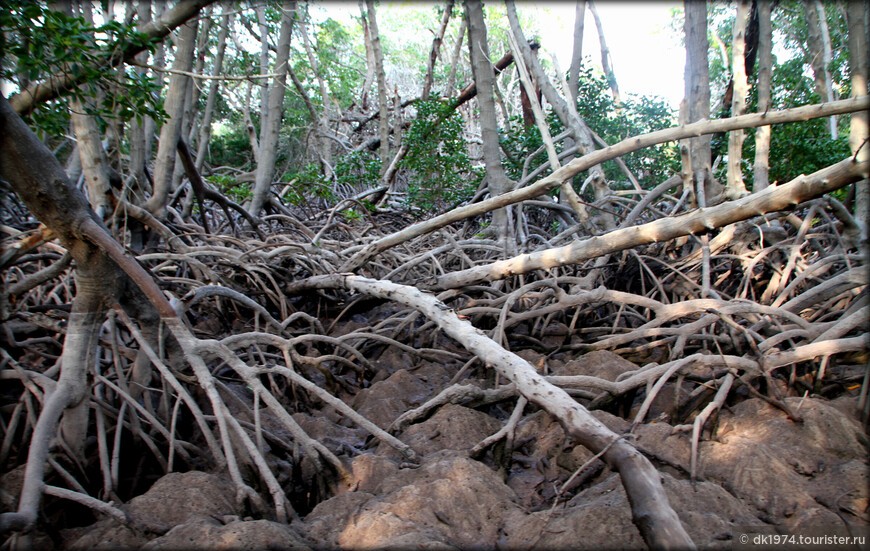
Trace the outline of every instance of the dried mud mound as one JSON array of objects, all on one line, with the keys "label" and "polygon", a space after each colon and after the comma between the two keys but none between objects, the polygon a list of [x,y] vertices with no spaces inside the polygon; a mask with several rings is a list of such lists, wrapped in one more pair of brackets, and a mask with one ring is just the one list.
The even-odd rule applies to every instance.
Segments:
[{"label": "dried mud mound", "polygon": [[[363,436],[327,408],[320,417],[296,413],[295,418],[348,463],[351,482],[288,525],[243,515],[228,481],[216,475],[197,472],[168,474],[123,508],[143,525],[168,529],[159,537],[106,520],[66,533],[69,549],[140,547],[151,549],[521,549],[636,548],[644,546],[618,475],[566,437],[561,425],[542,412],[530,410],[516,428],[511,462],[498,460],[498,444],[490,453],[469,457],[470,449],[504,426],[493,408],[448,404],[396,435],[423,458],[418,466],[405,463],[397,452],[384,444],[367,448]],[[752,398],[722,410],[715,439],[700,442],[697,481],[690,481],[691,435],[664,422],[639,424],[632,439],[635,445],[658,464],[667,496],[693,541],[701,548],[730,548],[732,530],[749,526],[789,529],[850,524],[866,525],[868,502],[867,439],[853,413],[854,401],[844,397],[834,402],[813,398],[788,398],[785,403],[803,419],[798,424],[764,401]],[[390,375],[358,394],[352,404],[385,429],[402,413],[428,399],[444,386],[447,374],[443,364],[424,362],[410,371],[397,365]],[[599,377],[614,379],[633,364],[607,352],[598,352],[566,363],[554,362],[555,373],[570,374],[593,365]],[[603,410],[593,414],[616,433],[627,434],[631,422]]]}]

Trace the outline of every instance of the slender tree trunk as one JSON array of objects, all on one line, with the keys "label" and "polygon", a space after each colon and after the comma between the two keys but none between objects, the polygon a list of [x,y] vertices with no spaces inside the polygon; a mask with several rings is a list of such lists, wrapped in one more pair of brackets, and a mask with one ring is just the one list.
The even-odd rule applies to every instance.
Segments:
[{"label": "slender tree trunk", "polygon": [[362,27],[366,56],[366,72],[361,93],[361,97],[360,104],[363,111],[367,111],[368,107],[369,92],[372,82],[375,77],[375,69],[376,63],[372,43],[371,32],[365,7],[363,0],[359,0],[360,19],[360,23]]},{"label": "slender tree trunk", "polygon": [[[833,58],[830,38],[824,6],[820,0],[805,0],[803,2],[808,32],[808,41],[809,53],[815,81],[816,90],[822,102],[834,101],[835,97],[829,65]],[[828,121],[828,129],[831,139],[837,139],[837,128],[836,117],[831,117]]]},{"label": "slender tree trunk", "polygon": [[579,0],[576,2],[574,27],[573,36],[573,44],[571,64],[569,68],[568,85],[570,100],[576,106],[579,89],[579,73],[582,66],[582,45],[584,34],[586,4],[586,0]]},{"label": "slender tree trunk", "polygon": [[[164,214],[175,163],[177,142],[181,134],[184,111],[184,103],[189,77],[178,73],[173,73],[170,78],[170,82],[164,106],[169,117],[161,129],[157,157],[155,164],[153,194],[146,204],[146,208],[159,219]],[[190,72],[193,62],[198,21],[194,20],[183,25],[179,29],[173,70]]]},{"label": "slender tree trunk", "polygon": [[455,84],[455,78],[460,61],[460,57],[464,40],[467,30],[467,19],[463,17],[456,41],[454,46],[450,70],[446,87],[445,96],[447,98],[452,98],[455,92],[454,88]]},{"label": "slender tree trunk", "polygon": [[268,100],[269,105],[267,117],[261,122],[261,136],[259,161],[257,166],[256,179],[251,202],[248,212],[253,216],[258,216],[261,209],[268,199],[272,182],[274,176],[279,132],[282,119],[283,103],[288,64],[292,28],[295,15],[296,4],[294,0],[283,1],[281,24],[276,62],[274,71],[276,75],[269,87]]},{"label": "slender tree trunk", "polygon": [[622,105],[620,94],[614,71],[612,65],[612,60],[609,49],[606,43],[603,26],[593,1],[589,0],[588,5],[589,9],[593,16],[599,38],[601,53],[601,57],[602,69],[605,75],[613,97],[615,106],[619,109]]},{"label": "slender tree trunk", "polygon": [[253,83],[248,81],[243,107],[243,117],[247,136],[250,144],[255,165],[259,167],[260,152],[260,148],[256,130],[251,117],[251,108]]},{"label": "slender tree trunk", "polygon": [[101,141],[98,127],[94,117],[85,113],[85,105],[79,100],[74,97],[71,101],[71,117],[75,131],[79,154],[87,186],[89,202],[100,219],[104,219],[111,212],[112,206],[109,198],[111,191],[109,180],[109,165]]},{"label": "slender tree trunk", "polygon": [[[490,195],[494,197],[510,191],[513,185],[505,172],[501,162],[494,96],[494,76],[487,41],[487,31],[484,20],[482,4],[479,0],[466,0],[464,4],[468,25],[470,57],[473,75],[477,90],[477,96],[480,114],[480,120],[487,184]],[[499,241],[506,245],[509,217],[507,209],[502,208],[493,212],[491,227],[494,234]]]},{"label": "slender tree trunk", "polygon": [[434,70],[445,32],[449,22],[454,5],[454,0],[447,0],[444,9],[440,26],[438,32],[435,34],[427,61],[427,69],[421,94],[421,99],[425,101],[429,98],[434,79]]},{"label": "slender tree trunk", "polygon": [[[684,26],[686,47],[685,84],[686,88],[687,122],[691,123],[710,118],[710,87],[708,62],[707,11],[705,0],[684,0],[685,17]],[[710,135],[690,139],[689,145],[693,180],[700,207],[713,202],[714,197],[721,193],[722,186],[715,181],[711,172],[712,155]]]},{"label": "slender tree trunk", "polygon": [[[200,114],[198,106],[200,97],[202,93],[201,81],[191,78],[188,85],[188,94],[186,102],[186,111],[183,134],[186,138],[188,145],[197,144],[200,127],[196,124]],[[210,51],[209,42],[210,35],[213,24],[211,6],[209,6],[205,15],[202,19],[202,25],[199,31],[197,50],[193,72],[197,74],[204,74],[205,58]]]},{"label": "slender tree trunk", "polygon": [[[525,38],[517,16],[515,4],[509,0],[506,4],[508,18],[515,38],[521,54],[532,75],[536,80],[550,105],[563,124],[571,130],[573,137],[577,144],[580,155],[585,155],[595,150],[594,141],[591,131],[572,108],[558,92],[544,71],[537,57],[532,54],[531,48]],[[596,201],[603,201],[611,194],[605,178],[603,170],[600,165],[595,165],[589,170],[592,177],[592,186]],[[606,230],[615,229],[615,222],[612,215],[603,212],[599,219]],[[568,201],[573,203],[576,197],[572,199],[573,189],[566,186],[562,188],[562,194]],[[584,209],[579,209],[575,206],[582,220]],[[569,186],[571,181],[566,181]]]},{"label": "slender tree trunk", "polygon": [[321,73],[318,61],[308,35],[308,16],[307,13],[300,31],[303,38],[303,44],[313,73],[318,82],[320,88],[323,111],[322,116],[318,116],[315,110],[313,123],[319,136],[319,155],[325,176],[331,179],[333,162],[332,155],[332,142],[326,135],[329,130],[333,102],[330,96],[326,82]]},{"label": "slender tree trunk", "polygon": [[[260,53],[260,74],[268,74],[269,70],[269,30],[266,18],[264,5],[258,5],[256,11],[258,22],[261,42]],[[269,106],[268,97],[269,83],[264,79],[260,81],[260,130],[259,141],[261,144],[264,140],[265,132],[263,122],[267,119]]]},{"label": "slender tree trunk", "polygon": [[[868,7],[865,2],[851,1],[847,3],[847,22],[849,30],[848,44],[851,64],[852,97],[868,96],[868,74],[870,74],[870,63],[868,63],[868,36],[870,32],[868,25]],[[861,228],[861,247],[865,257],[870,257],[870,180],[866,171],[863,180],[855,184],[855,217]],[[868,123],[870,123],[870,111],[866,110],[851,114],[849,143],[852,151],[859,161],[870,161],[870,143],[868,143]]]},{"label": "slender tree trunk", "polygon": [[366,0],[366,7],[369,31],[371,38],[378,92],[379,118],[379,132],[380,140],[379,155],[381,162],[381,177],[386,173],[390,159],[389,134],[389,106],[387,102],[387,93],[386,76],[384,66],[384,58],[380,40],[374,0]]},{"label": "slender tree trunk", "polygon": [[[204,163],[211,134],[211,125],[220,84],[219,80],[215,79],[210,82],[208,95],[202,119],[198,141],[198,145],[195,163],[197,172],[201,172]],[[215,56],[212,73],[213,76],[218,76],[222,73],[223,61],[229,33],[229,26],[231,15],[227,12],[231,11],[225,5],[223,12],[218,38],[218,48]]]},{"label": "slender tree trunk", "polygon": [[[745,61],[746,31],[750,8],[749,0],[739,0],[737,4],[737,10],[735,22],[733,28],[732,53],[732,75],[733,82],[732,109],[732,116],[739,116],[745,113],[747,88],[748,88]],[[728,173],[726,191],[726,197],[733,200],[747,193],[742,174],[742,151],[745,134],[743,129],[732,131],[729,135],[728,158]]]},{"label": "slender tree trunk", "polygon": [[[133,197],[139,200],[133,200],[134,204],[144,199],[143,190],[151,191],[144,172],[146,160],[146,138],[145,131],[151,118],[145,116],[140,116],[131,121],[128,138],[129,150],[129,161],[128,168],[131,178]],[[151,0],[140,0],[135,7],[139,21],[139,26],[147,24],[151,19]],[[136,62],[142,64],[147,63],[149,55],[147,51],[139,54],[134,58]],[[141,77],[147,73],[148,69],[142,68],[135,68]],[[134,10],[133,0],[128,0],[128,10]]]},{"label": "slender tree trunk", "polygon": [[[772,37],[771,14],[771,0],[758,0],[759,28],[759,62],[757,86],[758,98],[758,112],[765,113],[770,108],[772,63]],[[755,140],[756,150],[754,164],[754,192],[765,189],[769,184],[769,157],[771,130],[769,124],[756,129]]]}]

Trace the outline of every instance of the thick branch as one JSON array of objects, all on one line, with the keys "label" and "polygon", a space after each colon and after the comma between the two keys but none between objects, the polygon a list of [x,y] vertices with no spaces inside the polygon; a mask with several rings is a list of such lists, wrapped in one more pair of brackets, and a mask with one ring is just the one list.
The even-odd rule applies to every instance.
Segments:
[{"label": "thick branch", "polygon": [[726,119],[703,121],[632,137],[613,145],[576,159],[544,178],[526,187],[477,203],[461,207],[382,238],[359,251],[339,270],[345,272],[356,270],[378,254],[396,245],[470,217],[481,215],[496,209],[519,202],[536,198],[559,186],[564,181],[579,173],[603,162],[649,146],[690,137],[694,137],[737,129],[799,121],[870,109],[870,95],[830,103],[809,105],[786,110],[745,115]]},{"label": "thick branch", "polygon": [[739,221],[767,213],[785,209],[862,179],[867,170],[867,163],[860,163],[850,158],[808,176],[802,176],[785,185],[767,188],[758,193],[713,207],[699,209],[675,218],[664,218],[646,224],[620,229],[561,247],[521,255],[513,258],[440,276],[430,288],[437,289],[455,288],[476,283],[501,279],[512,275],[574,263],[645,244],[673,239],[684,235],[701,233]]},{"label": "thick branch", "polygon": [[[85,71],[80,71],[78,76],[68,73],[50,76],[47,80],[34,83],[25,90],[11,97],[9,101],[13,108],[18,114],[23,115],[30,113],[39,103],[56,98],[78,85],[89,72]],[[164,38],[174,29],[196,15],[202,7],[209,5],[216,0],[181,0],[172,8],[167,10],[157,19],[143,26],[139,31],[149,38],[158,40]],[[111,55],[95,68],[102,70],[117,66],[125,61],[132,60],[135,55],[143,51],[145,47],[141,45],[132,45],[120,50],[113,46],[108,49],[118,53]]]}]

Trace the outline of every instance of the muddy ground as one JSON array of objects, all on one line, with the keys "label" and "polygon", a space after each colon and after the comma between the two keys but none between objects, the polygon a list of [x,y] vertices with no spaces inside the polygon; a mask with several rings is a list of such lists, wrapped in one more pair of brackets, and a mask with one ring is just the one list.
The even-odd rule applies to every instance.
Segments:
[{"label": "muddy ground", "polygon": [[[376,441],[328,407],[309,402],[309,412],[295,412],[295,421],[342,459],[353,474],[349,485],[317,474],[306,458],[294,467],[291,453],[273,442],[293,440],[264,408],[260,421],[270,437],[263,443],[287,486],[294,486],[296,518],[287,526],[262,517],[249,505],[239,504],[226,474],[193,470],[158,477],[147,491],[121,506],[137,524],[129,528],[108,517],[91,524],[37,533],[32,546],[81,550],[141,547],[145,549],[569,549],[636,548],[645,546],[635,525],[619,476],[565,436],[560,424],[530,404],[516,429],[509,458],[504,439],[470,458],[469,450],[502,427],[516,404],[515,398],[485,405],[472,401],[442,405],[427,418],[408,425],[396,434],[423,458],[419,465],[405,464],[395,450]],[[700,548],[731,548],[733,530],[752,525],[771,532],[804,529],[811,526],[868,526],[868,441],[856,414],[856,397],[845,394],[833,400],[811,396],[786,398],[786,402],[803,420],[798,424],[761,399],[735,393],[700,443],[697,481],[690,480],[691,431],[677,430],[667,422],[673,412],[675,382],[662,392],[644,422],[628,435],[641,392],[631,404],[617,404],[593,414],[615,432],[627,435],[659,468],[668,497],[691,537]],[[353,395],[343,396],[356,410],[386,430],[401,415],[446,388],[461,366],[458,362],[430,362],[388,347],[374,362],[380,372],[373,384]],[[523,351],[522,355],[539,369],[552,374],[590,374],[610,380],[639,367],[609,351],[598,351],[572,357]],[[459,384],[493,388],[486,372],[472,370]],[[6,507],[12,498],[19,469],[4,476]],[[240,420],[255,421],[242,408],[235,412]],[[247,391],[239,385],[227,385],[241,396]]]}]

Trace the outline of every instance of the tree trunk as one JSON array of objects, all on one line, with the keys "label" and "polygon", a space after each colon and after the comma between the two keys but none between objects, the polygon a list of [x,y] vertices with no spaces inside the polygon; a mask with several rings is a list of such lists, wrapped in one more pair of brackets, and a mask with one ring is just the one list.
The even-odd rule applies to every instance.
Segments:
[{"label": "tree trunk", "polygon": [[[684,0],[685,17],[684,26],[686,49],[685,79],[687,110],[687,122],[691,123],[710,118],[710,87],[708,62],[707,15],[706,1],[702,0]],[[692,179],[695,184],[699,205],[704,206],[713,202],[714,198],[722,192],[722,186],[714,180],[711,170],[712,154],[710,135],[690,139],[689,145],[692,171]]]},{"label": "tree trunk", "polygon": [[333,173],[332,142],[326,135],[329,130],[333,102],[330,96],[326,82],[321,73],[320,68],[308,35],[308,14],[300,30],[303,38],[303,44],[313,73],[319,85],[323,110],[322,116],[318,116],[315,110],[313,117],[313,122],[319,138],[318,156],[320,157],[325,177],[331,180]]},{"label": "tree trunk", "polygon": [[[211,125],[220,84],[219,80],[213,79],[209,85],[209,90],[200,128],[197,151],[195,162],[197,171],[201,172],[205,159],[211,134]],[[228,8],[224,6],[218,38],[218,47],[213,64],[212,75],[217,77],[222,73],[223,61],[229,33],[229,25],[231,16]]]},{"label": "tree trunk", "polygon": [[456,74],[460,61],[460,56],[464,40],[467,30],[467,19],[463,17],[454,47],[450,70],[444,96],[447,98],[452,98],[455,92],[454,87]]},{"label": "tree trunk", "polygon": [[80,157],[88,192],[88,198],[91,206],[101,220],[111,213],[112,205],[109,199],[111,192],[109,180],[109,165],[101,141],[95,117],[85,113],[85,104],[74,97],[71,101],[71,116],[78,145],[78,153]]},{"label": "tree trunk", "polygon": [[436,63],[440,50],[444,35],[450,19],[454,5],[454,0],[448,0],[445,4],[444,11],[439,29],[434,38],[432,44],[427,62],[427,69],[421,94],[421,99],[425,101],[429,98],[434,79],[434,71]]},{"label": "tree trunk", "polygon": [[[501,163],[498,130],[496,119],[494,92],[494,76],[487,41],[487,31],[484,20],[482,4],[479,0],[466,0],[464,4],[468,24],[470,57],[473,75],[477,90],[477,96],[480,114],[480,120],[487,184],[490,195],[495,197],[512,190],[513,184],[507,176]],[[499,209],[493,212],[491,226],[493,233],[502,245],[507,244],[508,214],[507,209]]]},{"label": "tree trunk", "polygon": [[[146,127],[152,122],[148,116],[140,116],[131,121],[128,138],[129,150],[129,161],[128,168],[131,178],[131,186],[135,204],[144,201],[144,191],[151,191],[144,172],[146,160]],[[139,26],[141,27],[151,21],[151,0],[140,0],[135,7],[139,21]],[[139,64],[146,64],[149,56],[147,51],[136,55],[135,62]],[[149,69],[141,68],[134,68],[141,75],[145,75]],[[132,0],[128,0],[128,10],[134,9]]]},{"label": "tree trunk", "polygon": [[383,176],[388,168],[390,158],[389,135],[389,106],[387,102],[387,92],[386,77],[384,65],[384,58],[380,40],[374,0],[366,0],[366,7],[369,31],[371,39],[373,56],[375,64],[375,72],[378,90],[379,120],[379,134],[380,138],[379,155],[381,163],[381,176]]},{"label": "tree trunk", "polygon": [[55,437],[59,422],[62,436],[74,454],[80,454],[84,448],[87,426],[89,385],[86,378],[94,361],[103,313],[108,306],[115,302],[123,291],[120,278],[114,266],[95,244],[81,237],[82,220],[103,226],[82,195],[69,181],[53,155],[28,128],[5,99],[0,96],[0,177],[8,182],[33,215],[50,228],[76,261],[76,292],[62,356],[61,374],[54,391],[47,395],[32,435],[18,513],[5,513],[0,524],[21,529],[30,527],[36,521],[43,488],[43,474],[51,442]]},{"label": "tree trunk", "polygon": [[571,63],[569,69],[568,82],[569,98],[572,103],[576,105],[579,89],[579,73],[582,66],[582,45],[584,34],[584,28],[586,5],[586,0],[578,0],[576,4],[573,37],[573,46]]},{"label": "tree trunk", "polygon": [[[745,113],[747,88],[747,80],[745,58],[746,31],[750,8],[749,0],[739,0],[737,4],[737,11],[733,29],[732,52],[732,77],[733,85],[732,106],[731,110],[732,116],[739,116]],[[731,132],[729,136],[728,157],[728,171],[726,193],[727,199],[736,199],[747,193],[742,174],[742,151],[745,134],[742,128]]]},{"label": "tree trunk", "polygon": [[[824,6],[820,0],[804,0],[803,4],[808,32],[808,43],[810,62],[813,72],[817,92],[822,102],[834,101],[835,97],[829,65],[833,58],[830,38]],[[836,117],[831,117],[828,121],[828,129],[831,139],[836,139],[838,134],[837,129]]]},{"label": "tree trunk", "polygon": [[[865,2],[851,1],[847,3],[847,22],[849,30],[848,44],[851,66],[852,97],[868,96],[868,74],[870,74],[870,63],[868,63],[868,36],[870,32],[868,25],[868,8]],[[870,255],[870,196],[870,180],[865,169],[864,179],[855,184],[855,217],[861,228],[861,246],[866,260]],[[864,110],[851,114],[849,143],[852,152],[859,161],[870,161],[870,143],[868,143],[868,123],[870,123],[870,110]]]},{"label": "tree trunk", "polygon": [[588,5],[589,9],[593,16],[599,38],[601,53],[601,57],[602,69],[605,75],[613,97],[615,106],[619,109],[622,105],[618,86],[613,68],[609,49],[606,42],[601,21],[593,1],[589,0]]},{"label": "tree trunk", "polygon": [[[264,5],[257,5],[256,12],[259,28],[261,45],[260,48],[260,74],[268,74],[269,70],[269,28],[266,18]],[[269,104],[268,95],[269,86],[267,81],[264,79],[259,82],[260,92],[260,129],[259,142],[262,143],[265,138],[264,122],[268,117]]]},{"label": "tree trunk", "polygon": [[[759,61],[757,87],[758,101],[757,112],[766,113],[770,107],[772,66],[773,62],[772,53],[771,0],[758,0],[759,28]],[[756,151],[754,162],[753,192],[765,189],[769,184],[769,157],[771,130],[769,124],[756,129],[755,139]]]},{"label": "tree trunk", "polygon": [[366,72],[361,92],[360,104],[363,111],[367,111],[368,107],[369,91],[375,76],[375,59],[372,45],[371,32],[363,0],[359,0],[360,20],[360,24],[362,28],[366,57]]},{"label": "tree trunk", "polygon": [[261,120],[261,135],[259,159],[256,172],[256,177],[251,204],[248,211],[252,216],[257,216],[268,198],[275,170],[279,132],[283,113],[283,102],[285,91],[285,84],[289,63],[289,53],[292,28],[295,17],[296,0],[284,0],[282,9],[283,13],[278,43],[278,51],[274,70],[275,76],[269,88],[268,99],[269,108],[267,117]]},{"label": "tree trunk", "polygon": [[[577,144],[580,155],[585,155],[595,150],[592,132],[572,108],[558,92],[544,71],[537,57],[532,54],[531,48],[525,39],[516,12],[516,7],[513,1],[507,1],[506,5],[508,18],[521,55],[540,87],[544,95],[563,124],[570,129],[573,137]],[[608,186],[601,166],[596,165],[590,168],[592,179],[592,186],[596,201],[605,201],[610,194],[610,190]],[[615,222],[612,215],[608,213],[601,213],[600,222],[606,231],[615,228]],[[573,203],[571,196],[574,188],[568,189],[571,184],[569,180],[563,190],[563,195],[567,195],[566,199]],[[576,205],[574,210],[579,210]],[[578,213],[582,219],[583,215]]]},{"label": "tree trunk", "polygon": [[[153,194],[146,204],[146,208],[159,219],[164,214],[175,164],[177,143],[181,134],[185,99],[189,77],[178,73],[172,73],[164,107],[169,117],[161,129],[153,179],[154,183]],[[173,70],[178,71],[190,72],[193,62],[198,21],[193,21],[182,26],[179,30]]]}]

